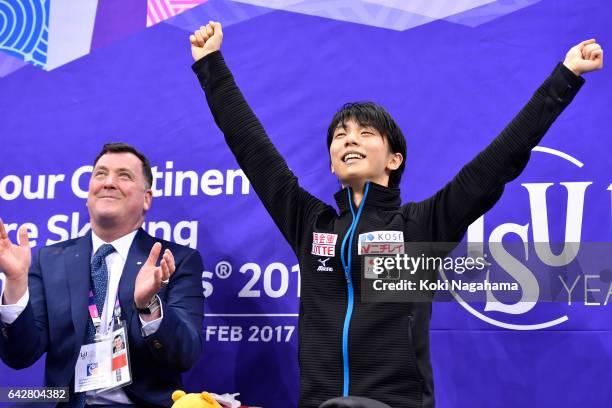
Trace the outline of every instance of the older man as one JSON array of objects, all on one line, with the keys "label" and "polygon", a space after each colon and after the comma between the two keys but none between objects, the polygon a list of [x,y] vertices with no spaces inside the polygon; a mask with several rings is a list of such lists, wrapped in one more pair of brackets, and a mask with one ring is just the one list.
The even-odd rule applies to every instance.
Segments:
[{"label": "older man", "polygon": [[[0,356],[6,364],[16,369],[31,366],[46,351],[45,386],[70,386],[70,406],[82,406],[86,404],[171,406],[171,391],[181,388],[180,372],[189,369],[197,360],[201,351],[201,327],[203,315],[201,280],[202,262],[199,253],[192,249],[152,237],[140,228],[152,202],[152,175],[148,159],[132,146],[121,143],[106,144],[95,161],[89,187],[87,206],[92,230],[86,236],[39,249],[32,263],[27,231],[23,228],[19,231],[19,245],[12,244],[0,219],[0,267],[7,275],[0,310]],[[129,346],[122,350],[112,349],[112,339],[123,335]]]}]

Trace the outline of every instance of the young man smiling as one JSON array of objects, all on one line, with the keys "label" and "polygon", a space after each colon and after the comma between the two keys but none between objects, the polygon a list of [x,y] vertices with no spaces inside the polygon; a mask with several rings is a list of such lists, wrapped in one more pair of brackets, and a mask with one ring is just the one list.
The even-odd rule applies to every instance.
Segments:
[{"label": "young man smiling", "polygon": [[[579,75],[603,67],[603,50],[594,40],[585,41],[570,49],[563,64],[559,64],[509,125],[488,147],[469,163],[443,188],[428,200],[401,205],[398,187],[403,169],[406,147],[401,130],[384,109],[372,103],[347,104],[332,118],[327,137],[332,170],[345,188],[335,195],[339,212],[302,189],[244,99],[219,51],[223,36],[220,23],[212,22],[190,35],[194,70],[206,95],[210,109],[228,144],[264,205],[298,257],[301,273],[301,292],[299,321],[300,407],[316,407],[324,401],[339,395],[352,395],[373,398],[396,408],[434,407],[433,378],[429,353],[430,303],[365,303],[360,300],[362,259],[359,255],[358,242],[383,231],[401,242],[459,242],[470,224],[494,205],[501,195],[505,184],[517,177],[528,162],[530,151],[539,141],[555,119],[571,101],[585,81]],[[331,272],[316,273],[323,260],[322,253]]]},{"label": "young man smiling", "polygon": [[353,186],[354,193],[353,198],[355,205],[359,207],[363,194],[363,186],[366,180],[383,186],[398,188],[405,167],[406,145],[405,139],[400,129],[388,113],[381,107],[373,103],[350,103],[343,106],[335,115],[328,129],[327,141],[331,162],[331,170],[338,178],[344,186]]}]

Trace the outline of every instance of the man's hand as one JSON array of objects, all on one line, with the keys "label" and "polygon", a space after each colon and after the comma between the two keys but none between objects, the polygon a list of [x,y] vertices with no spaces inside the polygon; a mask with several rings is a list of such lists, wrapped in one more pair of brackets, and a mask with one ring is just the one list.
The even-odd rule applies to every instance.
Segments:
[{"label": "man's hand", "polygon": [[25,293],[28,286],[28,272],[31,262],[31,251],[28,237],[27,228],[21,227],[18,232],[19,240],[19,245],[15,245],[9,239],[3,222],[0,218],[0,268],[6,275],[3,304],[15,304]]},{"label": "man's hand", "polygon": [[221,23],[211,21],[205,26],[200,27],[200,29],[195,31],[193,35],[190,35],[191,50],[194,61],[196,61],[211,53],[220,49],[223,37]]},{"label": "man's hand", "polygon": [[579,76],[585,73],[600,69],[603,67],[603,50],[601,46],[597,44],[595,39],[591,39],[582,42],[569,50],[563,63],[566,67]]},{"label": "man's hand", "polygon": [[174,258],[170,250],[166,249],[160,262],[160,266],[156,266],[156,264],[161,252],[162,244],[158,242],[153,245],[147,260],[140,270],[136,278],[134,294],[134,302],[138,308],[143,308],[147,306],[162,286],[162,282],[166,284],[175,270],[175,263]]}]

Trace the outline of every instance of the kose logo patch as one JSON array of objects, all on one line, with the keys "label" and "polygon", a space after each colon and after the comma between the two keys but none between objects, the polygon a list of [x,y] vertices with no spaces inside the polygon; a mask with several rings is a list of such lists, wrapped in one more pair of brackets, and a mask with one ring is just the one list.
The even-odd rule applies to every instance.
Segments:
[{"label": "kose logo patch", "polygon": [[359,242],[390,242],[399,243],[404,242],[403,231],[372,231],[366,233],[360,234],[359,238]]}]

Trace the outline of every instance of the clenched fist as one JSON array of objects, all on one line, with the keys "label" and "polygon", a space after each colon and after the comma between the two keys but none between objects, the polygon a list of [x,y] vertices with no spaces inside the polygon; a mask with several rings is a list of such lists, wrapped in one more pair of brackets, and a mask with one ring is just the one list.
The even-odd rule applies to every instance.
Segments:
[{"label": "clenched fist", "polygon": [[206,26],[202,26],[191,35],[190,36],[191,50],[194,61],[196,61],[211,53],[220,49],[223,37],[221,23],[210,21]]},{"label": "clenched fist", "polygon": [[584,73],[585,73],[600,69],[603,67],[603,50],[601,46],[597,44],[595,39],[591,39],[582,42],[569,50],[563,63],[566,67],[579,76]]}]

